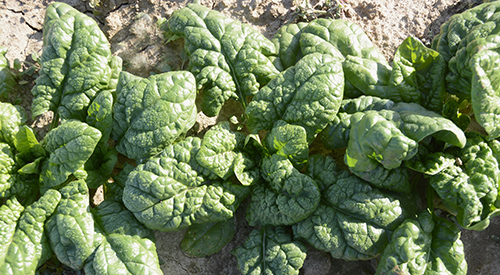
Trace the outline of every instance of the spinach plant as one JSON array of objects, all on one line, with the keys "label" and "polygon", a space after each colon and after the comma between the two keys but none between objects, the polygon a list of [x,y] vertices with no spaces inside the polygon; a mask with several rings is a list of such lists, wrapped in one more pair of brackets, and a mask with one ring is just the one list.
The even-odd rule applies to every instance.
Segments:
[{"label": "spinach plant", "polygon": [[[397,49],[391,66],[358,25],[344,20],[317,19],[307,23],[287,24],[270,40],[241,23],[198,4],[188,4],[160,25],[165,32],[183,38],[190,71],[173,71],[142,78],[123,71],[120,57],[112,55],[107,39],[92,19],[61,2],[47,6],[40,74],[33,89],[32,117],[52,110],[55,118],[47,135],[38,141],[21,107],[0,102],[0,274],[34,274],[47,260],[55,258],[67,267],[90,274],[161,274],[153,230],[166,231],[188,229],[180,245],[187,254],[202,257],[219,252],[236,235],[236,211],[246,211],[246,221],[253,229],[244,244],[232,251],[242,274],[300,274],[309,246],[344,260],[380,259],[376,274],[398,273],[419,274],[466,274],[467,266],[459,230],[484,230],[499,212],[500,148],[498,129],[497,27],[500,2],[489,2],[451,18],[429,48],[411,36]],[[185,136],[196,121],[198,96],[203,113],[215,117],[229,98],[238,99],[245,109],[239,126],[222,121],[208,130],[203,137]],[[6,59],[0,58],[0,94],[15,87]],[[105,199],[98,206],[91,202],[91,192],[102,185]]]}]

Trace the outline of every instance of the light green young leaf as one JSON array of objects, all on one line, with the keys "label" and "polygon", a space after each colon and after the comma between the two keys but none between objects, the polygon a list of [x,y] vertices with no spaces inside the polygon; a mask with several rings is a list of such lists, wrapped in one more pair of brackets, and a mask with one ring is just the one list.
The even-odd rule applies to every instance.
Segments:
[{"label": "light green young leaf", "polygon": [[0,102],[0,142],[5,142],[12,146],[14,145],[15,137],[20,128],[27,120],[27,118],[23,108],[20,106],[15,106],[9,103]]},{"label": "light green young leaf", "polygon": [[302,126],[295,125],[291,125],[281,120],[279,120],[274,123],[272,130],[265,136],[264,143],[268,151],[269,155],[277,154],[285,157],[291,161],[295,166],[304,164],[307,160],[309,153],[309,145],[307,139],[307,134],[305,130]]},{"label": "light green young leaf", "polygon": [[390,94],[397,94],[401,99],[394,101],[413,102],[419,103],[424,107],[433,111],[440,112],[442,107],[446,90],[444,78],[446,70],[446,64],[443,58],[438,52],[428,48],[419,40],[414,37],[407,37],[398,48],[393,59],[393,67],[389,83]]}]

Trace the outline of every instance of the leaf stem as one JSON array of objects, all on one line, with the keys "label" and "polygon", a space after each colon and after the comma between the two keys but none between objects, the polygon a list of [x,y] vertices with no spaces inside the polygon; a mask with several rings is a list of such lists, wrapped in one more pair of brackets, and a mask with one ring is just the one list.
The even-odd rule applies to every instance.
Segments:
[{"label": "leaf stem", "polygon": [[429,185],[427,185],[426,193],[427,201],[427,207],[433,215],[434,213],[434,189]]},{"label": "leaf stem", "polygon": [[56,128],[59,124],[59,116],[58,112],[54,112],[54,116],[52,121],[50,127],[49,131]]}]

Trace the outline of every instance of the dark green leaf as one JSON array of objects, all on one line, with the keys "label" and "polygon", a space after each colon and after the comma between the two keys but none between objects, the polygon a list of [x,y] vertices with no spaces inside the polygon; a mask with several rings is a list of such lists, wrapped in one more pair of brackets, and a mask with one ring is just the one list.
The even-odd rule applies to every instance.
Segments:
[{"label": "dark green leaf", "polygon": [[186,71],[176,71],[151,76],[146,79],[121,71],[117,89],[117,100],[113,108],[113,128],[112,137],[118,141],[117,151],[132,159],[140,160],[157,154],[164,148],[186,133],[195,123],[197,112],[195,102],[196,95],[195,80],[192,74]]},{"label": "dark green leaf", "polygon": [[44,24],[43,41],[43,52],[41,56],[41,65],[40,74],[32,91],[34,98],[32,104],[32,116],[35,117],[51,110],[57,113],[63,120],[74,119],[84,121],[87,116],[87,109],[93,100],[101,91],[114,89],[116,84],[113,78],[121,68],[121,62],[120,58],[111,54],[109,42],[97,24],[93,19],[64,3],[53,3],[47,7]]},{"label": "dark green leaf", "polygon": [[242,247],[239,247],[232,252],[237,258],[239,269],[243,275],[256,275],[265,274],[288,275],[299,275],[299,270],[303,265],[306,255],[306,247],[298,241],[293,241],[292,236],[281,226],[276,228],[263,228],[261,231],[253,230]]}]

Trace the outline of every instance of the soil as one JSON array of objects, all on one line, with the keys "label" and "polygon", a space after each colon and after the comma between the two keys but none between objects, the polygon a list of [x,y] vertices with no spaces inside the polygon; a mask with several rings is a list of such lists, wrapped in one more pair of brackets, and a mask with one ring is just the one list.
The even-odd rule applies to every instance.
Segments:
[{"label": "soil", "polygon": [[[200,0],[201,4],[221,12],[225,15],[249,24],[270,39],[280,27],[288,22],[300,20],[311,20],[318,16],[336,15],[359,24],[390,61],[398,45],[408,36],[415,36],[428,45],[439,31],[440,25],[446,21],[453,15],[481,2],[476,0],[336,0],[344,6],[341,10],[329,9],[328,0],[311,1],[303,0],[241,0]],[[87,2],[80,0],[63,0],[68,4],[92,17],[98,22],[110,41],[113,53],[120,56],[124,61],[124,70],[144,77],[154,73],[185,68],[185,63],[179,53],[180,42],[173,42],[166,45],[156,23],[162,17],[168,18],[173,11],[186,5],[190,1],[184,0],[91,0]],[[18,58],[27,68],[33,61],[32,54],[41,54],[43,18],[46,6],[54,1],[48,0],[1,0],[0,5],[0,45],[8,48],[7,58],[12,61]],[[243,243],[251,229],[245,222],[243,211],[238,211],[238,233],[234,240],[215,255],[203,258],[188,258],[178,248],[184,232],[164,233],[157,232],[157,248],[164,274],[238,274],[235,258],[230,254],[231,250]],[[462,234],[469,270],[468,274],[500,274],[500,218],[493,220],[489,228],[481,232],[465,231]],[[348,262],[333,259],[326,253],[310,249],[301,274],[319,275],[326,274],[374,274],[377,260],[358,262]],[[209,118],[200,113],[196,125],[193,130],[194,134],[202,134],[203,130],[221,120],[227,120],[231,113],[238,112],[238,104],[228,104],[224,109],[223,115],[217,118]],[[22,85],[16,99],[29,111],[31,99],[30,91],[33,79],[26,77],[27,83]],[[51,122],[52,115],[48,114],[30,122],[37,131],[39,137],[43,136],[46,125]],[[98,6],[92,7],[95,2],[99,2]]]}]

